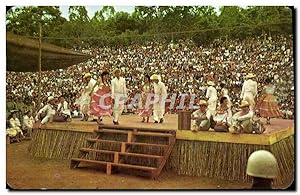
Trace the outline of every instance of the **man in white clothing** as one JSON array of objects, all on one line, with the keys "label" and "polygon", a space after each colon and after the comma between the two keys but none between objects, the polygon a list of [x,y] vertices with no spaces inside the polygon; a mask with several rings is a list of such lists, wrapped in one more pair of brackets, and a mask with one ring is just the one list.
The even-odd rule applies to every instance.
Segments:
[{"label": "man in white clothing", "polygon": [[27,111],[23,117],[23,126],[22,128],[25,133],[26,131],[26,134],[30,137],[31,137],[33,125],[35,121],[34,120],[33,115],[32,117],[32,113],[31,111]]},{"label": "man in white clothing", "polygon": [[91,100],[92,95],[95,88],[95,86],[97,82],[96,80],[92,78],[90,73],[85,73],[85,75],[83,77],[83,81],[87,84],[83,90],[83,92],[81,98],[81,104],[80,102],[81,107],[81,111],[83,114],[84,115],[82,120],[85,121],[87,121],[89,117],[89,113]]},{"label": "man in white clothing", "polygon": [[8,129],[7,134],[11,134],[13,133],[10,133],[14,131],[16,136],[18,134],[19,134],[23,137],[26,137],[23,134],[22,130],[21,129],[21,125],[19,119],[17,118],[16,111],[15,111],[13,112],[12,113],[12,117],[9,119],[10,129]]},{"label": "man in white clothing", "polygon": [[217,102],[218,101],[217,92],[216,88],[214,87],[215,85],[213,81],[208,81],[208,83],[207,83],[209,87],[207,88],[206,97],[207,99],[208,97],[208,115],[209,117],[214,116],[216,112]]},{"label": "man in white clothing", "polygon": [[246,77],[247,80],[245,81],[243,85],[241,94],[240,98],[244,101],[247,101],[250,105],[250,109],[253,110],[255,105],[255,98],[257,95],[257,82],[253,80],[252,79],[256,76],[251,73],[249,73]]},{"label": "man in white clothing", "polygon": [[65,100],[63,95],[62,94],[59,98],[59,102],[57,110],[58,115],[63,117],[64,121],[70,121],[71,117],[71,113],[68,105],[68,102]]},{"label": "man in white clothing", "polygon": [[125,78],[124,78],[120,76],[121,72],[118,68],[114,72],[115,77],[111,82],[112,101],[113,105],[113,124],[118,125],[120,116],[122,113],[124,109],[124,104],[126,100],[127,96],[127,91]]},{"label": "man in white clothing", "polygon": [[165,103],[167,96],[167,91],[164,83],[159,80],[159,76],[155,74],[153,75],[152,75],[150,79],[153,81],[154,93],[155,97],[154,99],[153,112],[153,116],[156,124],[157,123],[163,123],[164,121],[163,116],[164,118],[165,108]]},{"label": "man in white clothing", "polygon": [[55,110],[54,106],[55,102],[54,103],[55,98],[53,96],[49,96],[48,98],[48,102],[43,108],[39,110],[38,114],[36,116],[36,121],[39,121],[40,120],[40,116],[42,113],[46,113],[46,115],[41,121],[41,125],[42,125],[48,122],[48,121],[52,122],[53,118],[53,117],[55,114]]},{"label": "man in white clothing", "polygon": [[200,100],[198,104],[200,108],[192,113],[191,116],[191,130],[194,131],[208,131],[210,127],[210,120],[207,111],[207,105],[208,105],[206,101],[204,100]]},{"label": "man in white clothing", "polygon": [[242,132],[251,133],[252,131],[252,125],[254,113],[249,109],[249,103],[246,101],[242,101],[239,107],[241,108],[241,111],[238,112],[233,115],[232,120],[232,125],[229,129],[230,132],[234,133],[238,133]]}]

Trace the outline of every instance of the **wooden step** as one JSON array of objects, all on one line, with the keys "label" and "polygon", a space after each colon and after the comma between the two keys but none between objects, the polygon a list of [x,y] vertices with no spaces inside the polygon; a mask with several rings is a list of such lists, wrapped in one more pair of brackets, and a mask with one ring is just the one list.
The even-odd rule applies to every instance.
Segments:
[{"label": "wooden step", "polygon": [[108,154],[114,154],[115,152],[116,151],[104,150],[93,149],[87,148],[80,148],[80,151],[87,152],[94,152]]},{"label": "wooden step", "polygon": [[97,143],[95,142],[100,143],[115,143],[120,144],[123,142],[121,141],[107,140],[99,139],[89,138],[85,139],[89,142],[93,142]]},{"label": "wooden step", "polygon": [[132,131],[120,130],[112,130],[102,129],[100,130],[94,130],[94,132],[101,133],[114,133],[125,134],[129,134],[127,133]]},{"label": "wooden step", "polygon": [[87,141],[91,142],[106,143],[115,143],[120,144],[125,143],[127,145],[131,145],[144,146],[159,147],[163,148],[168,147],[168,145],[160,144],[143,143],[139,142],[124,142],[120,141],[106,140],[101,139],[87,138]]},{"label": "wooden step", "polygon": [[120,152],[119,155],[132,156],[136,157],[149,158],[159,159],[163,157],[164,156],[154,155],[146,154],[136,153],[122,152]]},{"label": "wooden step", "polygon": [[148,136],[163,137],[174,137],[174,135],[169,133],[163,133],[149,132],[135,132],[132,134],[137,135]]},{"label": "wooden step", "polygon": [[[145,166],[137,165],[126,164],[120,163],[115,163],[103,161],[90,160],[77,158],[72,158],[71,160],[71,164],[78,162],[76,163],[78,163],[82,162],[96,164],[105,165],[107,166],[108,164],[110,168],[109,169],[113,166],[116,167],[128,168],[141,170],[148,171],[155,171],[157,168]],[[107,174],[111,174],[111,170],[107,170]]]},{"label": "wooden step", "polygon": [[162,158],[162,156],[146,154],[136,153],[123,152],[119,152],[107,150],[102,150],[86,148],[80,148],[80,151],[87,152],[93,152],[107,154],[113,154],[118,153],[119,155],[130,156],[140,157],[149,158],[153,158],[157,159]]},{"label": "wooden step", "polygon": [[86,159],[77,158],[73,158],[72,157],[71,162],[73,161],[74,162],[83,162],[96,164],[105,165],[109,162],[103,161],[90,160]]},{"label": "wooden step", "polygon": [[144,146],[157,147],[165,148],[170,146],[162,144],[158,144],[144,143],[137,142],[133,142],[131,143],[127,143],[125,144],[129,145]]},{"label": "wooden step", "polygon": [[112,166],[120,167],[125,168],[129,168],[141,170],[148,171],[155,171],[157,168],[145,166],[137,165],[126,164],[120,163],[112,163]]}]

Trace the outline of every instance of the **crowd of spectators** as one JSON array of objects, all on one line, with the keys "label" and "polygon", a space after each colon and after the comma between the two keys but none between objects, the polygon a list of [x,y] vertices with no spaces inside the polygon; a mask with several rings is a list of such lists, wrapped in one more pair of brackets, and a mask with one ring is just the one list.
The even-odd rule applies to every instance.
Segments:
[{"label": "crowd of spectators", "polygon": [[[209,44],[203,45],[196,45],[192,40],[181,40],[177,42],[156,41],[158,42],[149,41],[142,44],[135,44],[128,46],[113,47],[105,46],[107,47],[76,48],[82,52],[91,54],[93,57],[86,62],[76,65],[71,66],[67,69],[42,72],[41,89],[41,96],[43,101],[50,95],[58,96],[64,94],[67,101],[72,105],[72,109],[75,109],[74,104],[80,95],[80,91],[84,86],[82,80],[82,73],[89,72],[98,79],[102,71],[107,70],[111,72],[116,68],[120,68],[127,82],[128,94],[132,96],[140,89],[145,75],[160,74],[162,81],[166,84],[169,94],[176,93],[179,95],[183,93],[192,94],[196,94],[196,98],[204,98],[208,80],[213,80],[216,84],[217,91],[220,92],[220,84],[223,82],[228,90],[234,106],[240,103],[240,96],[241,90],[246,74],[253,72],[256,76],[259,94],[263,88],[265,79],[269,77],[273,78],[273,83],[276,87],[276,94],[280,109],[286,117],[290,117],[294,115],[294,80],[293,39],[292,35],[286,37],[281,35],[271,36],[262,35],[264,36],[252,37],[241,40],[237,39],[229,40],[215,40]],[[17,105],[22,108],[23,107],[33,106],[37,104],[38,85],[38,73],[23,72],[7,72],[6,86],[7,102],[9,104],[6,109],[11,109]]]}]

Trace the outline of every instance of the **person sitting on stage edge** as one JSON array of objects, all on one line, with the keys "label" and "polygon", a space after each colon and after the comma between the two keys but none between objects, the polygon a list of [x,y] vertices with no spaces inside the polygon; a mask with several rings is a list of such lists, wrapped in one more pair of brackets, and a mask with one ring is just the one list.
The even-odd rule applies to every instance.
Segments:
[{"label": "person sitting on stage edge", "polygon": [[246,101],[242,101],[239,107],[241,108],[241,111],[238,112],[233,115],[232,121],[232,125],[229,129],[229,132],[234,133],[258,133],[260,134],[264,132],[266,130],[265,129],[262,123],[254,117],[254,112],[250,110],[250,106],[248,102]]},{"label": "person sitting on stage edge", "polygon": [[68,104],[69,103],[65,100],[63,95],[62,94],[59,98],[59,102],[57,108],[57,113],[55,117],[54,116],[53,121],[58,122],[62,122],[71,121],[71,114]]},{"label": "person sitting on stage edge", "polygon": [[[36,116],[36,121],[37,121],[41,120],[41,125],[39,127],[44,124],[50,121],[51,122],[53,121],[53,117],[55,114],[55,110],[54,106],[55,102],[54,103],[55,99],[53,96],[49,96],[48,99],[48,103],[41,109],[39,111]],[[42,119],[41,118],[42,113],[46,113],[46,116]]]},{"label": "person sitting on stage edge", "polygon": [[217,132],[228,132],[228,130],[229,126],[233,123],[231,121],[232,117],[232,113],[230,108],[228,105],[228,101],[227,97],[222,97],[220,101],[220,105],[219,109],[218,109],[216,114],[213,118],[216,124],[215,123],[214,130]]},{"label": "person sitting on stage edge", "polygon": [[259,150],[254,152],[249,156],[247,164],[246,173],[253,178],[251,189],[272,189],[272,182],[278,175],[279,170],[278,163],[275,157],[271,152],[264,150]]},{"label": "person sitting on stage edge", "polygon": [[193,112],[191,117],[192,121],[192,125],[191,130],[194,131],[208,131],[210,127],[210,122],[207,110],[207,105],[208,105],[206,101],[204,100],[200,100],[198,106],[199,104],[200,108],[194,112]]}]

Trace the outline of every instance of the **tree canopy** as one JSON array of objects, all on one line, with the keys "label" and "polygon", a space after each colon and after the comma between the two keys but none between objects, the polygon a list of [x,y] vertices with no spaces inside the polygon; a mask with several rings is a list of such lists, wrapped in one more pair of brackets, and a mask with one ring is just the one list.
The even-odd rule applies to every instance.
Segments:
[{"label": "tree canopy", "polygon": [[175,41],[180,38],[191,38],[197,43],[204,43],[220,37],[237,38],[244,38],[248,36],[265,33],[274,34],[291,34],[293,29],[293,8],[281,6],[250,6],[245,8],[236,6],[223,6],[217,11],[215,7],[209,6],[136,6],[133,13],[121,12],[117,12],[113,6],[104,6],[96,12],[92,18],[89,18],[88,13],[85,6],[69,6],[69,19],[63,18],[58,6],[26,6],[8,10],[6,17],[7,31],[20,35],[31,37],[37,37],[39,28],[38,27],[41,22],[43,29],[43,41],[52,43],[66,47],[71,47],[85,45],[105,45],[128,44],[132,42],[142,41],[154,39],[166,39]]}]

